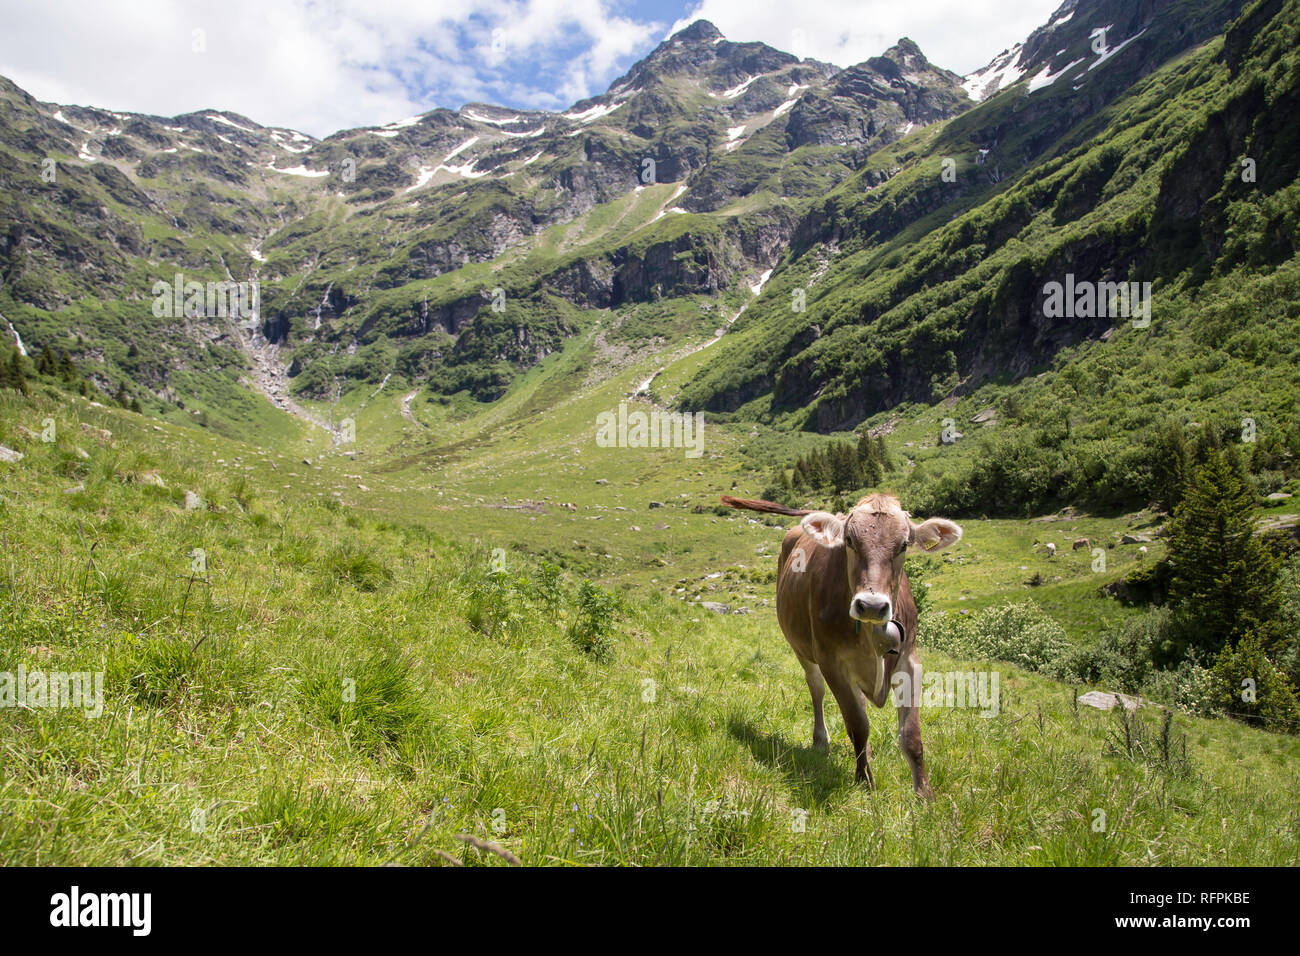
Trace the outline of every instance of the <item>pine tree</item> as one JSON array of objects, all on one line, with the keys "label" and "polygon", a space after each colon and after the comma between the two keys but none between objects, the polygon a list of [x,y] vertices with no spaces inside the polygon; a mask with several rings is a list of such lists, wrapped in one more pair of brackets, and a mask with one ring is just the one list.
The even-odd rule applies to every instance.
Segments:
[{"label": "pine tree", "polygon": [[840,492],[860,487],[862,483],[862,471],[853,446],[846,443],[836,443],[831,447],[828,457],[835,491]]},{"label": "pine tree", "polygon": [[795,491],[806,492],[812,489],[808,477],[804,458],[800,457],[796,459],[791,480],[791,483]]},{"label": "pine tree", "polygon": [[61,349],[58,367],[58,373],[67,383],[73,384],[78,380],[79,376],[74,363],[68,353]]},{"label": "pine tree", "polygon": [[805,460],[805,473],[812,489],[821,489],[831,485],[831,476],[824,457],[819,450],[812,450]]},{"label": "pine tree", "polygon": [[882,468],[882,472],[892,470],[893,466],[884,436],[881,435],[876,437],[876,459]]},{"label": "pine tree", "polygon": [[1231,446],[1211,455],[1205,464],[1196,469],[1170,524],[1169,557],[1171,568],[1170,602],[1191,622],[1189,643],[1212,653],[1235,643],[1244,635],[1259,629],[1276,613],[1278,602],[1276,561],[1255,536],[1254,500],[1237,452]]},{"label": "pine tree", "polygon": [[30,394],[25,372],[23,359],[20,353],[15,350],[12,354],[8,364],[5,385],[18,391],[25,396]]},{"label": "pine tree", "polygon": [[37,373],[43,375],[55,375],[57,370],[53,352],[47,343],[43,347],[37,362],[36,367]]},{"label": "pine tree", "polygon": [[1162,511],[1172,514],[1181,500],[1186,487],[1189,467],[1190,450],[1184,429],[1178,422],[1171,422],[1157,435],[1151,449],[1149,464],[1151,472],[1151,491],[1152,499]]},{"label": "pine tree", "polygon": [[883,477],[883,469],[878,457],[878,447],[869,434],[863,433],[859,440],[856,453],[864,487],[873,488],[879,484]]},{"label": "pine tree", "polygon": [[863,486],[867,488],[874,488],[879,485],[883,478],[884,469],[880,459],[879,445],[867,434],[863,434],[858,442],[857,455],[862,475]]}]

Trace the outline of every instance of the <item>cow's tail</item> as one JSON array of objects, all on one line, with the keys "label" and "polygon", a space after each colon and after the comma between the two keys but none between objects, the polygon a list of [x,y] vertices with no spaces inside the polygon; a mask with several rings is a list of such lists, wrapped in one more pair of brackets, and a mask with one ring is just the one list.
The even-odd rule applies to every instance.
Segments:
[{"label": "cow's tail", "polygon": [[753,500],[741,499],[726,495],[721,495],[722,503],[731,507],[790,516],[803,516],[813,513],[810,509],[795,509],[775,502],[764,500]]}]

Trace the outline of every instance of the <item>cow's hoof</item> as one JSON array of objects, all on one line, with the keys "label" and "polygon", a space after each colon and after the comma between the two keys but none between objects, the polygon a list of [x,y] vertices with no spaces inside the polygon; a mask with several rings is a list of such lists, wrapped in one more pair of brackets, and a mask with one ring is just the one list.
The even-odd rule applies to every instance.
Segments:
[{"label": "cow's hoof", "polygon": [[914,789],[916,796],[921,799],[928,802],[934,800],[934,793],[928,783],[920,787]]},{"label": "cow's hoof", "polygon": [[812,748],[822,752],[829,752],[829,739],[819,739],[815,736],[812,741]]}]

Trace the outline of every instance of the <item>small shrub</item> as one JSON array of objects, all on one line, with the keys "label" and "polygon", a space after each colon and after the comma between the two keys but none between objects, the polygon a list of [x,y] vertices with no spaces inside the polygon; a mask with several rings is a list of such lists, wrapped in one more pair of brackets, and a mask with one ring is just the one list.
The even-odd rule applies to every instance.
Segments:
[{"label": "small shrub", "polygon": [[579,587],[576,599],[575,618],[568,630],[569,636],[581,650],[599,661],[606,661],[612,658],[614,650],[612,635],[614,622],[619,610],[617,601],[613,595],[588,581],[583,581]]},{"label": "small shrub", "polygon": [[564,596],[562,584],[562,569],[557,565],[547,561],[542,561],[538,566],[533,577],[533,588],[534,592],[542,604],[549,609],[554,609],[562,603]]},{"label": "small shrub", "polygon": [[922,624],[923,639],[941,650],[958,657],[988,660],[1001,660],[1054,676],[1071,649],[1063,628],[1034,602],[1024,602],[991,608],[966,618],[954,617],[946,614],[934,616]]},{"label": "small shrub", "polygon": [[525,596],[518,583],[505,570],[494,570],[475,580],[468,591],[466,614],[466,619],[470,626],[489,637],[508,637],[520,631],[526,622],[524,611],[526,607]]},{"label": "small shrub", "polygon": [[1214,703],[1219,709],[1248,723],[1263,726],[1270,730],[1292,732],[1300,727],[1300,708],[1287,675],[1268,658],[1258,637],[1250,633],[1238,642],[1236,647],[1225,647],[1219,654],[1210,670]]}]

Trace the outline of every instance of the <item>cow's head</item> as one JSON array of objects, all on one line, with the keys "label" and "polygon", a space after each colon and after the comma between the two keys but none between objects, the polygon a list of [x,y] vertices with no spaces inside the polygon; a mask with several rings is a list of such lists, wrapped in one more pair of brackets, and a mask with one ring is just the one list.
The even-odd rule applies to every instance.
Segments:
[{"label": "cow's head", "polygon": [[909,546],[925,552],[941,551],[961,539],[962,529],[952,521],[942,518],[932,518],[914,525],[895,497],[882,494],[872,494],[862,499],[844,517],[817,511],[804,517],[801,524],[806,533],[824,547],[843,550],[850,595],[849,615],[856,620],[876,625],[886,624],[893,618],[903,574],[904,555]]}]

